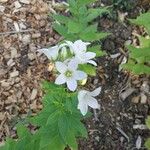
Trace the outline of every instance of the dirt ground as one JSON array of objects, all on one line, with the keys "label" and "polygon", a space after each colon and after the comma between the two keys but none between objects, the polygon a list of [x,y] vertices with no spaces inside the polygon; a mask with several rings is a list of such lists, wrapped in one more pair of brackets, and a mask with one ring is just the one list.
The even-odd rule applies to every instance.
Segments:
[{"label": "dirt ground", "polygon": [[[91,90],[98,86],[102,86],[102,92],[98,98],[101,105],[100,111],[93,112],[93,116],[86,120],[84,122],[88,129],[89,136],[88,139],[79,140],[79,150],[132,150],[136,149],[136,142],[139,137],[142,141],[141,149],[143,149],[144,143],[147,137],[150,137],[150,133],[145,126],[145,119],[150,112],[150,85],[148,76],[136,76],[122,70],[119,66],[123,59],[128,56],[128,52],[124,45],[126,43],[138,44],[138,40],[134,33],[145,34],[144,30],[138,27],[129,24],[126,18],[134,18],[139,15],[140,12],[147,12],[150,8],[149,3],[143,2],[136,0],[133,8],[127,12],[124,10],[117,8],[117,10],[112,10],[112,16],[106,15],[95,20],[99,23],[99,30],[112,33],[110,36],[103,40],[98,42],[102,45],[102,49],[108,53],[108,56],[97,58],[98,67],[97,70],[97,76],[93,78],[89,78],[88,88]],[[38,49],[54,45],[60,41],[61,37],[51,29],[52,21],[48,15],[49,13],[60,12],[64,12],[62,3],[60,5],[61,0],[54,2],[50,0],[17,0],[0,0],[0,81],[0,141],[2,144],[6,137],[7,136],[15,137],[16,133],[15,126],[17,122],[32,113],[37,113],[42,108],[41,101],[42,94],[40,84],[43,79],[54,80],[51,74],[48,70],[48,60],[37,52]],[[104,0],[102,2],[106,5],[112,5]],[[119,20],[114,16],[119,16]],[[96,6],[100,5],[99,1]]]}]

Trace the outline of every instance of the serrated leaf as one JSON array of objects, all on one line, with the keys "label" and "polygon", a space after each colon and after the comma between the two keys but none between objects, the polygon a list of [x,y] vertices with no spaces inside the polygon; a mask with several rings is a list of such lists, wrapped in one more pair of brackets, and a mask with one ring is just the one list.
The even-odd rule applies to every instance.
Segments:
[{"label": "serrated leaf", "polygon": [[60,23],[65,24],[67,24],[70,19],[70,18],[62,15],[54,14],[52,17]]},{"label": "serrated leaf", "polygon": [[64,114],[60,116],[58,120],[58,127],[60,135],[62,138],[64,142],[65,144],[66,142],[66,146],[68,144],[66,138],[67,140],[67,136],[69,131],[69,127],[68,120],[65,114]]},{"label": "serrated leaf", "polygon": [[69,21],[68,24],[68,32],[71,33],[79,33],[82,29],[83,28],[81,24],[78,22],[73,21]]},{"label": "serrated leaf", "polygon": [[106,7],[103,8],[95,8],[97,9],[93,8],[89,9],[88,11],[88,15],[85,19],[86,22],[91,22],[91,21],[104,13],[108,12],[107,13],[109,12]]},{"label": "serrated leaf", "polygon": [[77,0],[77,3],[79,7],[90,4],[91,3],[93,3],[98,0]]},{"label": "serrated leaf", "polygon": [[144,37],[140,36],[142,37],[139,37],[140,43],[140,47],[143,48],[148,48],[149,47],[150,49],[150,39],[148,39]]},{"label": "serrated leaf", "polygon": [[144,26],[147,30],[150,35],[150,12],[146,12],[148,13],[139,14],[141,15],[139,16],[135,19],[130,19],[131,22],[138,25]]},{"label": "serrated leaf", "polygon": [[96,68],[94,66],[87,64],[80,64],[79,67],[79,69],[85,72],[89,75],[94,76],[96,75]]},{"label": "serrated leaf", "polygon": [[109,35],[109,33],[101,33],[103,32],[99,33],[87,32],[88,33],[83,33],[79,35],[81,39],[83,39],[85,41],[94,41],[102,39]]}]

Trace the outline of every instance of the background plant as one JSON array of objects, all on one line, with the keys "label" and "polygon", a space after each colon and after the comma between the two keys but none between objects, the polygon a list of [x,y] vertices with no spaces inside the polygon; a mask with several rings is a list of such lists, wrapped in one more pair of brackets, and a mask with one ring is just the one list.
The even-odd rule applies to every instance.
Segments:
[{"label": "background plant", "polygon": [[[148,138],[145,143],[145,147],[149,150],[150,148],[150,138]],[[146,124],[149,130],[150,130],[150,116],[148,116],[146,120]]]},{"label": "background plant", "polygon": [[[150,40],[149,36],[148,38],[140,36],[139,37],[140,44],[139,48],[135,47],[131,45],[127,46],[127,47],[129,51],[129,58],[127,63],[123,65],[124,69],[126,69],[130,71],[135,74],[150,74]],[[150,35],[150,20],[147,18],[150,18],[150,12],[146,12],[148,13],[142,14],[136,19],[131,19],[130,21],[135,24],[144,26],[146,29],[148,34]]]},{"label": "background plant", "polygon": [[[45,95],[43,99],[43,109],[39,113],[39,114],[33,117],[27,118],[24,122],[17,124],[17,131],[18,139],[15,140],[8,138],[4,146],[0,148],[2,150],[21,150],[19,149],[28,150],[63,150],[68,147],[74,150],[78,150],[78,146],[76,138],[81,137],[87,137],[87,132],[84,126],[81,121],[83,117],[80,112],[77,108],[77,92],[71,93],[65,88],[59,85],[60,86],[47,82],[43,82],[43,88],[45,92]],[[68,0],[69,7],[70,13],[70,17],[62,16],[57,14],[53,16],[56,21],[53,26],[56,31],[63,36],[65,40],[76,41],[74,40],[80,39],[84,41],[88,41],[92,42],[100,39],[106,37],[109,33],[99,33],[97,30],[97,24],[92,24],[91,21],[104,12],[108,12],[105,8],[101,9],[97,8],[95,9],[86,7],[92,2],[94,2],[97,0]],[[95,75],[95,71],[92,67],[87,64],[83,64],[85,65],[80,65],[80,69],[91,75]],[[103,55],[102,51],[100,51],[100,47],[98,45],[91,47],[87,50],[96,53],[97,57]],[[38,127],[32,134],[27,126],[32,123],[34,125]]]}]

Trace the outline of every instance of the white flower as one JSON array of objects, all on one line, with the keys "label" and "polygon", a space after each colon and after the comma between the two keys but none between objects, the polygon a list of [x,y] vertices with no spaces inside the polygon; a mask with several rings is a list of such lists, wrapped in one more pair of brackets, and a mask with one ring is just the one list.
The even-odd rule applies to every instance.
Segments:
[{"label": "white flower", "polygon": [[75,59],[77,63],[78,61],[78,64],[84,64],[89,63],[94,65],[97,66],[96,62],[92,60],[91,59],[95,58],[96,54],[93,52],[86,52],[87,50],[87,46],[91,43],[84,42],[80,40],[75,41],[74,43],[72,43],[68,41],[68,44],[71,50],[72,48],[75,55]]},{"label": "white flower", "polygon": [[95,58],[96,54],[93,52],[82,52],[84,53],[79,53],[75,55],[75,58],[74,58],[77,63],[78,61],[78,64],[84,64],[89,63],[95,66],[97,66],[96,62],[92,60],[91,59]]},{"label": "white flower", "polygon": [[78,65],[74,60],[70,60],[72,61],[69,61],[67,65],[66,65],[65,61],[64,63],[60,62],[56,62],[56,68],[61,74],[56,78],[55,83],[56,84],[60,85],[66,83],[68,88],[70,89],[68,90],[75,91],[77,87],[77,80],[82,80],[86,78],[87,78],[87,74],[82,71],[77,70]]},{"label": "white flower", "polygon": [[84,90],[79,91],[78,96],[78,110],[79,108],[81,112],[83,115],[87,115],[86,114],[88,110],[88,106],[89,106],[94,109],[100,109],[100,106],[97,101],[94,97],[98,96],[99,95],[101,91],[101,87],[98,88],[91,92]]},{"label": "white flower", "polygon": [[86,52],[87,48],[87,46],[91,43],[87,42],[83,42],[82,40],[79,40],[75,41],[75,42],[71,44],[70,42],[69,46],[70,44],[70,49],[74,49],[73,50],[76,56],[76,54],[77,54]]},{"label": "white flower", "polygon": [[49,59],[56,60],[58,56],[59,49],[59,45],[58,47],[57,45],[53,47],[46,49],[48,48],[44,48],[37,51],[44,53],[48,58]]}]

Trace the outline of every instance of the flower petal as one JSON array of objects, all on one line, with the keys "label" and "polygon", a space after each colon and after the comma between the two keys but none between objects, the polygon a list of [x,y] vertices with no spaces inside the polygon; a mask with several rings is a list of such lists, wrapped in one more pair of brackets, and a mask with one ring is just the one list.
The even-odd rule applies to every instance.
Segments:
[{"label": "flower petal", "polygon": [[100,109],[100,106],[95,98],[88,96],[87,99],[87,104],[92,108],[96,109]]},{"label": "flower petal", "polygon": [[78,71],[78,70],[74,72],[74,78],[77,80],[82,80],[87,78],[87,74],[85,72],[81,71]]},{"label": "flower petal", "polygon": [[66,77],[62,74],[61,74],[56,78],[55,83],[56,84],[60,85],[65,83],[66,81]]},{"label": "flower petal", "polygon": [[75,54],[81,53],[85,53],[87,49],[87,45],[91,44],[89,43],[83,42],[82,40],[78,40],[74,42],[72,46]]},{"label": "flower petal", "polygon": [[101,91],[101,87],[97,88],[93,91],[91,92],[89,92],[91,96],[93,96],[94,97],[99,95]]},{"label": "flower petal", "polygon": [[88,105],[85,103],[79,103],[78,106],[78,110],[79,108],[83,116],[85,116],[88,111]]},{"label": "flower petal", "polygon": [[85,59],[88,60],[95,58],[96,54],[97,53],[91,52],[86,52],[85,55]]},{"label": "flower petal", "polygon": [[83,90],[82,90],[78,92],[78,101],[80,102],[85,100],[85,97],[88,92],[89,91]]},{"label": "flower petal", "polygon": [[67,65],[66,67],[65,63],[60,62],[56,62],[55,65],[56,65],[56,69],[61,73],[64,73],[67,69]]},{"label": "flower petal", "polygon": [[73,79],[69,79],[68,81],[67,79],[67,86],[70,91],[75,91],[77,87],[77,81]]},{"label": "flower petal", "polygon": [[97,66],[97,63],[95,61],[91,60],[87,61],[87,62],[95,66]]},{"label": "flower petal", "polygon": [[76,70],[78,68],[78,64],[76,60],[75,59],[71,59],[69,63],[68,64],[68,69],[72,70]]},{"label": "flower petal", "polygon": [[55,47],[47,48],[49,49],[44,48],[37,51],[44,53],[48,58],[49,59],[53,59],[53,60],[57,59],[58,55],[59,47],[57,46],[53,46]]},{"label": "flower petal", "polygon": [[81,112],[84,116],[87,112],[88,110],[87,100],[86,99],[86,95],[88,91],[84,90],[82,90],[78,92],[78,110],[79,108]]}]

